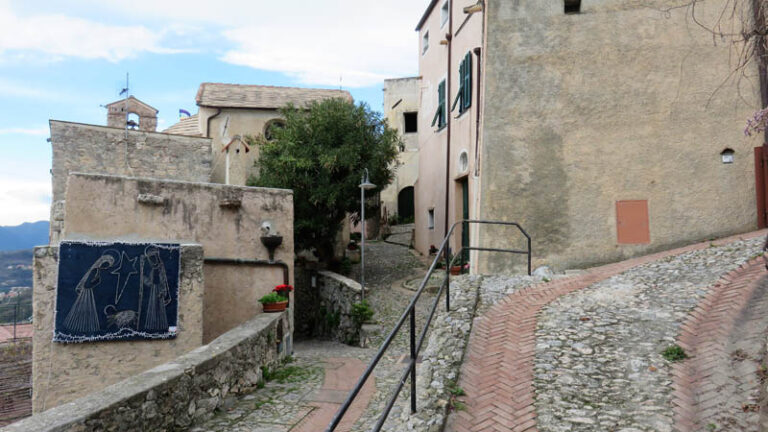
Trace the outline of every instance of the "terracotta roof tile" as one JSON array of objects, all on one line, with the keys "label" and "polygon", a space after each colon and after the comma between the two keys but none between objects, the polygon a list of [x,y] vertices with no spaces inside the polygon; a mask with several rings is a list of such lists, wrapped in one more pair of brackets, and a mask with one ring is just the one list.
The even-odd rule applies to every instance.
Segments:
[{"label": "terracotta roof tile", "polygon": [[194,136],[202,136],[202,133],[199,128],[198,117],[197,113],[195,115],[188,117],[183,118],[177,123],[162,131],[164,133],[179,135]]},{"label": "terracotta roof tile", "polygon": [[298,107],[302,107],[314,101],[337,97],[353,100],[349,92],[342,90],[301,88],[215,83],[203,83],[199,88],[196,98],[198,106],[229,108],[250,108],[273,109],[281,108],[290,103]]}]

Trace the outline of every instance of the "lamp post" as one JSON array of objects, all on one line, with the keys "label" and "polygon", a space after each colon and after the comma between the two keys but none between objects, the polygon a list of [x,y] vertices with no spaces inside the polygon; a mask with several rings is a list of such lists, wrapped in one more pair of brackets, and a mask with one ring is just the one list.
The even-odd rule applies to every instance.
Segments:
[{"label": "lamp post", "polygon": [[375,189],[377,186],[370,182],[367,168],[365,168],[364,173],[361,180],[361,184],[359,186],[361,190],[361,271],[360,282],[362,290],[361,292],[362,300],[365,300],[365,238],[366,234],[365,229],[365,191]]}]

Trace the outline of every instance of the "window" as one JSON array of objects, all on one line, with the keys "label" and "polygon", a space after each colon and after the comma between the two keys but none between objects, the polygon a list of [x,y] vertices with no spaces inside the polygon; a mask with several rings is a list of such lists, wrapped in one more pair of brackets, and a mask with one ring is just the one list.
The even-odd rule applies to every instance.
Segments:
[{"label": "window", "polygon": [[732,164],[734,161],[734,150],[727,148],[721,153],[722,163],[725,164]]},{"label": "window", "polygon": [[280,119],[273,119],[268,122],[265,126],[264,131],[264,136],[266,140],[271,141],[275,140],[275,132],[277,129],[281,129],[285,127],[285,122]]},{"label": "window", "polygon": [[404,133],[416,133],[418,130],[418,112],[406,112],[403,114],[404,118]]},{"label": "window", "polygon": [[441,9],[441,28],[448,22],[450,15],[450,0],[446,0]]},{"label": "window", "polygon": [[434,228],[435,219],[434,214],[434,209],[429,209],[428,212],[428,229],[433,230]]},{"label": "window", "polygon": [[446,106],[445,102],[446,94],[446,81],[442,80],[438,86],[438,107],[432,122],[433,128],[437,123],[438,129],[442,129],[446,124]]},{"label": "window", "polygon": [[459,105],[459,112],[462,113],[466,111],[471,107],[472,99],[472,56],[471,52],[468,52],[460,64],[459,71],[459,89],[457,95],[451,108],[451,112],[453,112],[457,104]]},{"label": "window", "polygon": [[564,0],[564,6],[565,10],[564,10],[566,14],[576,14],[580,13],[581,0]]},{"label": "window", "polygon": [[422,55],[426,53],[429,47],[429,33],[430,32],[426,31],[423,36],[422,39]]}]

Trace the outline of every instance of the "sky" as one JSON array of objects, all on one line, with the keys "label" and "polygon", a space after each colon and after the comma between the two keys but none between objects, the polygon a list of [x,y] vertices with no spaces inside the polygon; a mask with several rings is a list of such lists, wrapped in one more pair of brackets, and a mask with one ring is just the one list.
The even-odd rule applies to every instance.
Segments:
[{"label": "sky", "polygon": [[131,94],[158,109],[158,131],[178,121],[179,108],[196,113],[195,95],[200,82],[215,82],[348,89],[356,100],[368,103],[373,109],[381,111],[383,79],[418,75],[418,37],[414,29],[430,0],[207,0],[71,0],[66,1],[0,0],[0,227],[49,219],[51,152],[48,119],[97,124],[106,124],[106,104],[123,98],[119,95],[129,73]]}]

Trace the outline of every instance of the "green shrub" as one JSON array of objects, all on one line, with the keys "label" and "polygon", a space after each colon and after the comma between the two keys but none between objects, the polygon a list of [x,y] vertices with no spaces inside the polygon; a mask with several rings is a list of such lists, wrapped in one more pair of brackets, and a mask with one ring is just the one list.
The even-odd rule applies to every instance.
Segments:
[{"label": "green shrub", "polygon": [[351,314],[353,320],[358,326],[370,320],[373,316],[375,312],[374,312],[369,303],[365,300],[360,303],[356,303],[352,305],[352,309]]}]

